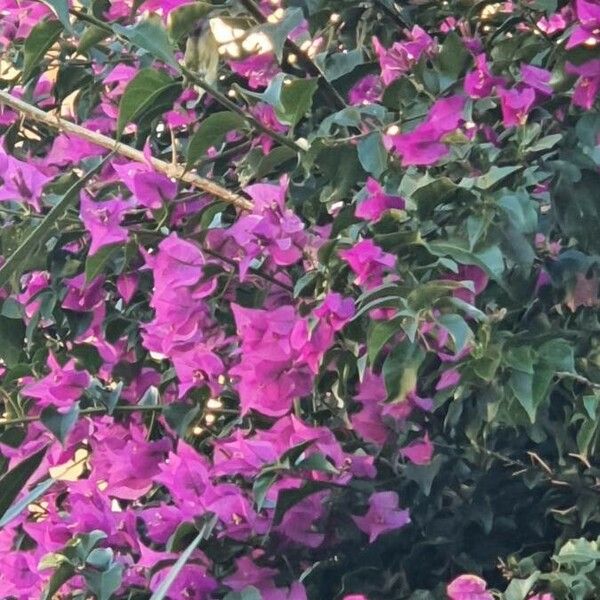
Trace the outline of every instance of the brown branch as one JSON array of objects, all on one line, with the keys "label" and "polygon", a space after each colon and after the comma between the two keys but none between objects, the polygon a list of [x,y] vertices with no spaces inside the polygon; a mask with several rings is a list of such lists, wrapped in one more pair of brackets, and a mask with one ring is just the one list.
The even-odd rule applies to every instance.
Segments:
[{"label": "brown branch", "polygon": [[[71,134],[136,162],[144,163],[148,161],[143,152],[109,137],[45,112],[28,103],[16,98],[4,90],[0,90],[0,103],[13,108],[23,115],[60,131]],[[184,166],[177,164],[171,164],[152,157],[149,161],[157,171],[168,176],[189,184],[242,210],[250,211],[253,207],[252,202],[240,195],[232,192],[215,182],[199,176],[186,170]]]}]

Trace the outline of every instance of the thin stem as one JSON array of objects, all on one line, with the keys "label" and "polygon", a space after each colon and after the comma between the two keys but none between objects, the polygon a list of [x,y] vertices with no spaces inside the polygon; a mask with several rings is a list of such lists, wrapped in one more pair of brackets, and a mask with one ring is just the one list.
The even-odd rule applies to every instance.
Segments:
[{"label": "thin stem", "polygon": [[253,126],[253,128],[267,135],[282,145],[289,147],[296,152],[302,153],[305,151],[292,140],[268,128],[258,120],[249,114],[241,107],[209,84],[200,76],[183,65],[180,65],[181,70],[184,75],[205,91],[224,107],[240,116]]},{"label": "thin stem", "polygon": [[[290,293],[294,293],[294,288],[278,280],[273,276],[262,271],[262,269],[250,266],[249,269],[252,274],[281,288]],[[232,267],[237,268],[238,264],[233,260],[226,257],[204,246],[202,241],[199,240],[200,247],[203,252],[219,260]],[[137,231],[138,234],[154,237],[164,237],[159,231],[153,230],[144,230],[146,229]],[[191,264],[184,261],[181,261],[185,264]],[[134,223],[127,223],[130,225]]]},{"label": "thin stem", "polygon": [[247,150],[251,147],[252,141],[247,141],[241,143],[222,152],[214,156],[203,159],[197,163],[197,168],[200,168],[204,166],[226,158],[229,158]]},{"label": "thin stem", "polygon": [[[144,413],[146,412],[151,413],[160,412],[169,405],[140,406],[134,405],[132,406],[117,406],[112,410],[115,412],[127,412],[132,413],[139,412]],[[9,426],[26,424],[42,420],[40,416],[28,416],[26,417],[11,419],[0,419],[0,426]],[[108,413],[108,409],[104,407],[93,407],[84,409],[79,412],[79,416],[100,415]],[[206,411],[210,413],[228,414],[237,415],[238,411],[233,409],[219,408],[210,408]]]},{"label": "thin stem", "polygon": [[[145,155],[140,151],[132,147],[117,141],[109,137],[45,112],[28,103],[16,98],[4,90],[0,90],[0,104],[4,104],[16,110],[27,117],[45,124],[55,129],[68,133],[102,147],[136,162],[147,163]],[[243,210],[252,210],[253,205],[250,200],[223,187],[215,182],[186,171],[185,167],[178,164],[174,165],[152,157],[150,161],[153,167],[158,171],[170,177],[183,181]]]},{"label": "thin stem", "polygon": [[[273,131],[249,114],[242,108],[233,102],[226,96],[209,84],[201,77],[196,73],[187,69],[184,65],[180,65],[180,70],[186,77],[208,93],[211,96],[221,105],[244,118],[248,122],[256,129],[267,135],[281,144],[291,148],[297,152],[303,152],[303,149],[292,140],[278,133]],[[88,13],[81,12],[77,10],[71,9],[69,13],[80,19],[91,23],[114,35],[117,35],[110,26],[97,19]],[[130,39],[126,42],[132,43]]]},{"label": "thin stem", "polygon": [[45,215],[41,214],[33,213],[29,212],[25,212],[21,210],[15,210],[7,208],[3,206],[0,206],[0,214],[7,214],[13,216],[17,216],[22,219],[31,218],[36,218],[43,219]]},{"label": "thin stem", "polygon": [[[154,406],[118,406],[114,408],[114,411],[125,412],[154,412],[163,410],[166,406],[160,405]],[[5,426],[20,425],[42,420],[40,416],[28,416],[23,418],[11,419],[0,419],[0,425]],[[108,409],[104,407],[92,407],[80,411],[79,415],[83,416],[90,415],[101,415],[107,413]]]},{"label": "thin stem", "polygon": [[560,371],[555,373],[556,377],[560,379],[571,379],[595,389],[600,389],[600,383],[593,382],[585,377],[576,373],[569,372],[565,371]]},{"label": "thin stem", "polygon": [[[347,105],[344,99],[330,82],[326,78],[323,72],[315,62],[304,52],[291,39],[287,38],[284,43],[284,47],[288,52],[293,54],[297,57],[299,65],[311,75],[319,78],[328,95],[336,108],[341,109],[346,108]],[[239,0],[240,4],[260,23],[265,23],[267,20],[263,13],[253,0]]]},{"label": "thin stem", "polygon": [[[293,294],[294,288],[280,281],[258,268],[250,267],[250,271],[256,276],[276,285],[288,292]],[[202,247],[203,252],[233,267],[238,267],[236,262],[213,251],[207,248]]]},{"label": "thin stem", "polygon": [[110,26],[106,23],[96,18],[93,14],[85,12],[80,11],[75,9],[69,9],[69,14],[73,15],[78,19],[89,23],[94,25],[108,33],[114,34],[114,32]]}]

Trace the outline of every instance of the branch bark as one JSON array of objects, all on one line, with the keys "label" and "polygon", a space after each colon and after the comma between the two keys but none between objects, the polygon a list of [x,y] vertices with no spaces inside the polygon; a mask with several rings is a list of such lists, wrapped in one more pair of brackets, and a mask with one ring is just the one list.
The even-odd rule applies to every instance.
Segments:
[{"label": "branch bark", "polygon": [[[5,105],[17,111],[22,115],[58,130],[75,136],[90,142],[136,162],[146,163],[147,159],[141,151],[101,134],[43,111],[28,103],[16,98],[4,90],[0,90],[0,103]],[[242,210],[249,211],[253,208],[252,202],[246,198],[228,190],[215,182],[197,175],[186,170],[184,166],[177,164],[171,164],[152,157],[150,163],[159,172],[165,175],[179,180],[203,191]]]}]

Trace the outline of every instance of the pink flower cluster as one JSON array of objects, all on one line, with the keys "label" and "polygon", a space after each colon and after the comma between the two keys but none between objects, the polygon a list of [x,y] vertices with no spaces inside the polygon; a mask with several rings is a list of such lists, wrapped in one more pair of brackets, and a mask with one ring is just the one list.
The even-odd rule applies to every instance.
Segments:
[{"label": "pink flower cluster", "polygon": [[[400,480],[403,470],[431,467],[436,439],[432,425],[435,392],[452,393],[466,377],[463,362],[481,349],[471,329],[474,312],[460,320],[467,331],[461,344],[444,320],[446,307],[472,308],[490,282],[476,255],[476,240],[464,254],[476,264],[459,264],[447,257],[424,269],[445,268],[438,280],[425,274],[423,282],[444,285],[444,304],[403,312],[415,322],[412,338],[406,321],[376,350],[384,357],[407,340],[436,364],[437,373],[423,384],[406,360],[407,376],[400,393],[391,393],[387,373],[367,342],[373,328],[399,316],[396,308],[371,309],[358,321],[362,297],[408,280],[401,253],[389,252],[388,232],[422,234],[413,224],[414,202],[405,187],[452,161],[461,148],[483,137],[495,146],[501,128],[525,128],[554,95],[555,80],[539,56],[498,73],[483,41],[472,32],[464,18],[445,15],[434,31],[443,38],[456,31],[470,65],[464,77],[435,96],[423,86],[414,87],[423,111],[390,124],[387,95],[419,69],[439,64],[443,43],[416,24],[386,48],[377,36],[371,39],[371,64],[345,87],[350,105],[341,111],[349,120],[382,102],[382,153],[402,176],[359,177],[335,204],[324,199],[311,215],[298,208],[294,178],[279,173],[267,180],[231,161],[215,177],[236,182],[253,207],[244,213],[230,206],[205,223],[214,201],[157,171],[153,152],[180,151],[189,140],[184,133],[213,102],[208,98],[197,108],[197,92],[186,88],[161,118],[154,149],[140,124],[128,123],[124,133],[145,149],[142,163],[111,157],[68,215],[77,225],[56,249],[59,265],[37,266],[18,280],[18,292],[2,291],[2,300],[14,301],[27,329],[23,345],[40,338],[41,352],[26,352],[31,364],[9,382],[28,426],[18,448],[1,438],[0,453],[11,469],[40,450],[46,452],[28,485],[51,476],[49,490],[0,530],[0,584],[6,597],[24,600],[41,595],[52,573],[48,565],[76,537],[96,531],[123,573],[119,593],[132,589],[157,590],[180,553],[171,547],[182,526],[214,514],[216,520],[206,548],[194,550],[167,593],[170,599],[206,600],[253,586],[264,600],[306,600],[302,575],[312,566],[306,556],[336,556],[341,527],[364,545],[405,533],[412,520],[401,486],[378,480],[381,465]],[[64,132],[35,152],[0,149],[0,201],[8,212],[16,208],[38,219],[52,210],[46,189],[63,171],[104,155],[107,150]],[[147,59],[125,49],[123,64],[92,64],[96,104],[83,110],[82,126],[114,137],[124,93]],[[571,6],[537,20],[536,31],[580,50],[600,43],[600,1],[576,0]],[[1,0],[0,48],[10,49],[51,13],[42,2]],[[572,106],[591,110],[600,92],[600,59],[588,58],[565,66],[575,85],[565,93]],[[264,90],[281,70],[273,51],[226,61],[231,74],[252,90]],[[465,573],[445,588],[449,600],[494,600],[483,578]],[[33,84],[14,88],[15,97],[29,95],[41,108],[78,112],[56,104],[54,80],[44,74]],[[269,103],[257,102],[249,110],[250,118],[280,136],[297,133]],[[188,0],[146,0],[141,5],[166,25]],[[131,26],[138,1],[108,2],[103,18]],[[260,134],[243,143],[259,161],[270,159],[278,138]],[[320,195],[324,168],[316,160],[305,167],[307,178],[302,193]],[[302,47],[315,50],[323,40],[312,40],[304,19],[288,36]],[[467,190],[471,165],[463,159],[444,183]],[[58,441],[46,416],[78,417]],[[77,572],[59,591],[66,597],[85,589],[84,576]],[[273,1],[259,4],[272,31],[282,8]],[[348,145],[361,144],[371,122],[366,119]],[[1,127],[17,123],[18,115],[9,109],[0,114]],[[119,251],[116,260],[92,269],[109,249]],[[341,235],[332,224],[340,214],[351,223]],[[299,560],[282,572],[287,553],[298,552]],[[113,392],[120,406],[98,404]],[[236,143],[246,135],[235,130],[225,140]],[[321,142],[307,136],[308,156]],[[206,155],[217,164],[220,152],[212,147]],[[438,227],[450,239],[455,225]],[[529,600],[552,600],[551,594],[538,594]],[[349,594],[345,600],[368,600],[365,595]],[[513,12],[513,3],[505,2],[501,12]],[[207,160],[197,171],[212,173]],[[418,237],[422,252],[430,240]],[[87,351],[95,360],[79,358]]]}]

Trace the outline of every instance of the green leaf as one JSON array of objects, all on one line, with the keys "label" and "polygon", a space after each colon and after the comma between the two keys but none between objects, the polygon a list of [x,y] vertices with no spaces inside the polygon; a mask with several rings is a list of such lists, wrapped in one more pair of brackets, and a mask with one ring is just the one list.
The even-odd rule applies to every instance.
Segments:
[{"label": "green leaf", "polygon": [[598,135],[600,132],[600,113],[594,112],[588,112],[579,119],[575,127],[575,132],[580,142],[586,147],[593,148],[597,145]]},{"label": "green leaf", "polygon": [[406,478],[415,482],[425,496],[429,496],[433,483],[441,468],[448,461],[447,457],[442,454],[435,454],[431,462],[425,465],[418,465],[411,463],[407,464],[404,468],[404,474]]},{"label": "green leaf", "polygon": [[527,152],[536,152],[548,150],[552,148],[562,140],[564,139],[564,134],[553,134],[543,137],[538,140],[532,145],[527,148]]},{"label": "green leaf", "polygon": [[31,504],[41,497],[55,482],[53,479],[47,479],[38,484],[25,496],[10,507],[4,514],[0,520],[0,530],[20,515],[22,511],[26,509]]},{"label": "green leaf", "polygon": [[41,597],[41,600],[51,600],[55,598],[57,593],[62,586],[73,577],[75,576],[75,569],[73,565],[66,561],[64,561],[56,568],[52,575],[48,584]]},{"label": "green leaf", "polygon": [[209,3],[196,0],[195,2],[181,6],[169,12],[167,23],[167,29],[171,38],[176,42],[186,35],[193,31],[200,19],[204,18],[215,8]]},{"label": "green leaf", "polygon": [[40,465],[47,451],[47,446],[40,450],[26,459],[22,461],[12,469],[5,473],[0,479],[0,518],[5,515],[15,500],[22,491],[27,482]]},{"label": "green leaf", "polygon": [[583,251],[594,252],[600,252],[600,237],[597,233],[600,229],[600,203],[597,192],[600,188],[600,176],[596,173],[585,169],[580,180],[576,182],[571,181],[562,175],[552,190],[552,200],[556,219],[562,230],[563,234],[575,238]]},{"label": "green leaf", "polygon": [[317,161],[316,161],[325,177],[327,182],[321,193],[320,200],[325,203],[329,203],[345,199],[357,183],[359,179],[363,179],[363,172],[359,161],[356,147],[348,145],[336,147],[335,152],[331,147],[323,149],[318,155]]},{"label": "green leaf", "polygon": [[12,448],[17,448],[21,445],[24,440],[26,436],[26,432],[23,428],[14,426],[16,427],[10,427],[4,430],[0,436],[0,443],[4,444]]},{"label": "green leaf", "polygon": [[318,86],[317,79],[294,79],[288,84],[284,84],[280,97],[280,105],[275,107],[276,113],[280,121],[293,127],[300,121],[311,107],[313,96]]},{"label": "green leaf", "polygon": [[525,600],[529,592],[531,592],[534,585],[538,580],[541,572],[536,571],[525,579],[513,579],[504,593],[504,600]]},{"label": "green leaf", "polygon": [[378,308],[394,308],[398,309],[402,308],[402,299],[398,296],[383,296],[361,305],[359,309],[354,315],[353,320],[357,319],[364,314]]},{"label": "green leaf", "polygon": [[583,538],[579,538],[567,542],[553,558],[559,565],[585,562],[600,561],[600,553],[595,542],[591,542]]},{"label": "green leaf", "polygon": [[160,397],[158,388],[151,384],[144,393],[141,399],[139,400],[138,405],[143,406],[158,406]]},{"label": "green leaf", "polygon": [[230,131],[239,130],[245,125],[245,120],[239,115],[232,112],[224,111],[211,114],[202,120],[198,128],[191,138],[187,150],[187,163],[188,167],[192,167],[198,160],[204,157],[207,150],[213,146],[218,147]]},{"label": "green leaf", "polygon": [[297,462],[303,454],[307,448],[309,448],[314,442],[313,438],[308,440],[300,443],[293,446],[287,450],[280,456],[279,460],[279,464],[288,466]]},{"label": "green leaf", "polygon": [[585,395],[582,399],[585,410],[590,419],[595,419],[598,407],[600,403],[600,396],[596,393],[592,395]]},{"label": "green leaf", "polygon": [[58,101],[62,101],[71,94],[76,91],[81,90],[93,83],[94,79],[89,69],[75,65],[64,64],[59,67],[59,69],[54,90],[54,94]]},{"label": "green leaf", "polygon": [[460,353],[465,347],[468,341],[473,337],[473,333],[467,324],[464,318],[456,314],[444,314],[437,318],[438,323],[443,326],[447,330],[454,341],[457,353]]},{"label": "green leaf", "polygon": [[504,354],[503,358],[506,365],[513,369],[533,375],[534,373],[534,359],[531,347],[527,346],[520,346],[518,347],[514,347]]},{"label": "green leaf", "polygon": [[461,194],[467,196],[472,196],[472,193],[462,189],[454,183],[451,179],[444,177],[431,181],[428,175],[422,178],[420,184],[417,188],[411,190],[410,196],[417,205],[417,210],[420,218],[425,219],[430,217],[437,206],[452,201],[456,195]]},{"label": "green leaf", "polygon": [[574,347],[566,340],[558,338],[540,346],[538,350],[539,358],[556,371],[563,371],[575,373],[575,368]]},{"label": "green leaf", "polygon": [[280,524],[287,511],[305,498],[317,492],[329,489],[329,485],[325,482],[311,481],[304,484],[301,488],[287,489],[280,490],[278,493],[275,511],[273,518],[273,525],[276,526]]},{"label": "green leaf", "polygon": [[296,298],[300,297],[303,293],[310,294],[313,292],[317,282],[321,275],[317,270],[305,272],[295,283],[294,288],[293,297]]},{"label": "green leaf", "polygon": [[146,68],[140,70],[133,79],[128,84],[119,102],[119,113],[117,123],[117,136],[121,135],[125,126],[150,109],[155,107],[157,100],[162,96],[179,87],[179,84],[163,72],[150,68]]},{"label": "green leaf", "polygon": [[15,320],[23,318],[23,306],[18,302],[14,299],[9,297],[4,300],[2,307],[0,311],[0,315]]},{"label": "green leaf", "polygon": [[94,595],[97,600],[109,600],[114,592],[121,586],[123,570],[123,565],[116,563],[104,571],[100,571],[88,570],[84,571],[84,577],[87,584],[88,588]]},{"label": "green leaf", "polygon": [[194,523],[189,521],[187,521],[178,525],[173,533],[167,541],[166,548],[167,552],[179,552],[183,551],[192,539],[197,535],[198,529]]},{"label": "green leaf", "polygon": [[2,315],[0,318],[0,357],[9,368],[13,367],[18,364],[23,350],[24,341],[26,328],[23,321],[7,317]]},{"label": "green leaf", "polygon": [[435,240],[426,244],[427,249],[433,254],[440,257],[449,256],[460,264],[475,265],[479,266],[488,272],[490,276],[496,279],[500,278],[505,268],[503,254],[498,246],[490,246],[473,252],[469,250],[468,245],[465,241],[457,239],[450,240]]},{"label": "green leaf", "polygon": [[44,554],[38,564],[38,569],[42,570],[51,569],[55,569],[65,562],[69,561],[68,557],[58,552]]},{"label": "green leaf", "polygon": [[369,363],[372,365],[385,345],[394,335],[400,331],[401,327],[401,318],[395,318],[395,319],[380,321],[374,321],[369,330],[367,340],[367,344]]},{"label": "green leaf", "polygon": [[263,509],[268,491],[278,478],[278,472],[268,471],[261,474],[255,479],[252,490],[253,496],[257,511],[259,511]]},{"label": "green leaf", "polygon": [[76,403],[70,410],[64,413],[60,411],[51,405],[44,408],[41,413],[41,421],[47,429],[53,433],[61,443],[64,443],[69,433],[76,423],[79,415],[79,407]]},{"label": "green leaf", "polygon": [[366,172],[371,174],[377,178],[387,169],[388,154],[383,144],[381,133],[373,132],[359,141],[357,147],[359,161]]},{"label": "green leaf", "polygon": [[521,170],[524,166],[517,165],[513,166],[499,167],[493,165],[488,172],[483,175],[477,177],[472,181],[476,187],[482,190],[487,190],[491,188],[501,181],[517,171]]},{"label": "green leaf", "polygon": [[461,282],[437,280],[434,280],[429,282],[421,284],[409,293],[406,299],[406,304],[412,309],[416,311],[421,310],[427,310],[439,300],[450,295],[454,291],[458,289],[464,289],[466,284]]},{"label": "green leaf", "polygon": [[558,0],[533,0],[530,6],[536,10],[545,11],[547,16],[549,16],[556,12],[558,5]]},{"label": "green leaf", "polygon": [[330,115],[323,120],[319,126],[316,134],[320,137],[331,137],[334,124],[342,127],[359,127],[361,120],[361,110],[357,107],[348,107]]},{"label": "green leaf", "polygon": [[324,53],[319,54],[315,57],[315,61],[322,71],[328,81],[333,81],[353,71],[358,66],[363,64],[363,54],[361,49],[355,49],[347,52],[339,52],[330,54]]},{"label": "green leaf", "polygon": [[106,533],[100,530],[94,530],[85,534],[80,534],[70,541],[64,551],[66,556],[81,563],[85,562],[85,561],[92,550],[100,542],[106,539],[107,535]]},{"label": "green leaf", "polygon": [[111,389],[107,390],[102,390],[103,393],[100,396],[100,401],[102,405],[106,408],[109,415],[113,415],[112,414],[120,398],[124,384],[122,380]]},{"label": "green leaf", "polygon": [[231,592],[226,595],[222,600],[262,600],[262,596],[257,588],[252,586],[248,586],[239,592]]},{"label": "green leaf", "polygon": [[508,383],[516,398],[529,417],[531,422],[534,423],[537,410],[534,402],[533,389],[533,375],[522,371],[514,370]]},{"label": "green leaf", "polygon": [[404,340],[393,349],[386,359],[383,366],[382,372],[389,400],[395,403],[400,403],[404,402],[408,393],[416,389],[418,371],[425,357],[425,353],[421,348],[418,343],[412,343],[408,340]]},{"label": "green leaf", "polygon": [[23,67],[21,75],[21,80],[24,85],[32,76],[35,70],[39,67],[42,60],[46,53],[56,41],[63,30],[63,25],[58,20],[46,20],[34,26],[24,44],[23,48],[24,56]]},{"label": "green leaf", "polygon": [[293,127],[297,124],[311,107],[313,96],[318,86],[317,79],[295,79],[284,73],[279,73],[273,79],[265,91],[261,93],[240,89],[241,93],[249,97],[258,99],[271,105],[274,109],[279,120],[283,123]]},{"label": "green leaf", "polygon": [[439,70],[444,79],[441,83],[442,92],[455,82],[466,68],[470,58],[470,54],[466,48],[461,38],[452,30],[447,36],[441,48],[438,58],[438,64]]},{"label": "green leaf", "polygon": [[124,244],[109,244],[111,245],[101,247],[95,254],[86,256],[85,273],[86,282],[90,282],[101,273],[106,265],[123,245]]},{"label": "green leaf", "polygon": [[527,194],[514,193],[516,194],[508,194],[504,195],[499,199],[498,204],[505,212],[510,221],[519,232],[526,233],[532,233],[537,230],[538,222],[538,218],[535,203],[531,200]]},{"label": "green leaf", "polygon": [[104,165],[109,160],[110,155],[76,181],[58,201],[49,212],[23,242],[8,258],[0,268],[0,287],[5,286],[11,276],[18,277],[21,273],[21,269],[29,255],[42,245],[51,234],[53,228],[63,216],[68,208],[78,200],[79,192],[88,182]]},{"label": "green leaf", "polygon": [[165,407],[162,413],[170,427],[174,429],[180,437],[184,436],[188,428],[200,412],[200,408],[201,407],[180,402],[174,402]]},{"label": "green leaf", "polygon": [[160,17],[151,17],[132,26],[125,27],[115,23],[112,27],[115,32],[128,40],[134,45],[146,51],[154,57],[162,61],[180,71],[180,67],[173,54],[173,48],[171,44],[166,30],[163,26]]},{"label": "green leaf", "polygon": [[330,474],[339,474],[338,470],[322,453],[314,453],[294,464],[294,468],[298,470],[313,471],[318,471]]},{"label": "green leaf", "polygon": [[43,3],[50,7],[62,24],[67,31],[72,32],[71,24],[69,18],[69,11],[68,0],[42,0]]},{"label": "green leaf", "polygon": [[288,36],[292,31],[302,23],[303,19],[302,9],[297,8],[290,8],[285,11],[284,18],[276,23],[268,23],[262,24],[253,29],[248,33],[257,32],[262,32],[268,36],[272,43],[274,52],[277,58],[278,62],[281,62],[284,46]]},{"label": "green leaf", "polygon": [[257,179],[261,179],[268,175],[272,175],[276,168],[293,159],[297,160],[298,154],[295,150],[287,146],[276,146],[267,154],[262,157],[257,165],[254,177]]},{"label": "green leaf", "polygon": [[577,447],[580,454],[584,456],[588,456],[590,451],[590,446],[598,429],[598,421],[589,419],[591,420],[586,420],[581,423],[577,432],[576,437]]},{"label": "green leaf", "polygon": [[114,554],[111,548],[94,548],[89,554],[86,559],[86,564],[100,570],[107,570],[110,566],[114,558]]},{"label": "green leaf", "polygon": [[209,517],[205,521],[198,534],[173,565],[159,586],[154,592],[149,600],[165,600],[169,589],[176,579],[180,572],[202,541],[208,538],[217,522],[216,516],[208,512]]},{"label": "green leaf", "polygon": [[478,377],[489,383],[493,380],[501,361],[501,354],[497,347],[493,346],[490,346],[482,357],[478,358],[471,363],[473,370]]},{"label": "green leaf", "polygon": [[86,53],[97,44],[111,35],[110,31],[92,24],[91,26],[86,29],[79,39],[78,50],[81,53]]}]

